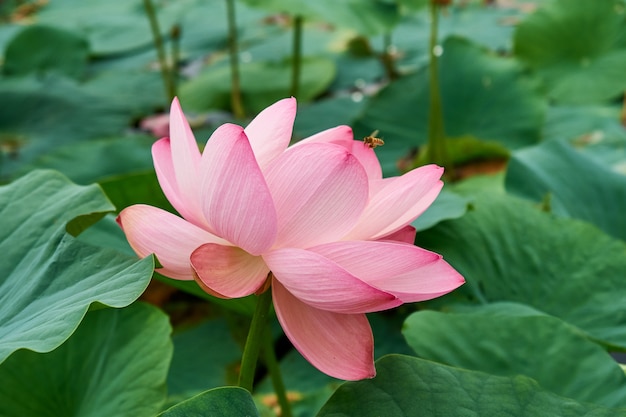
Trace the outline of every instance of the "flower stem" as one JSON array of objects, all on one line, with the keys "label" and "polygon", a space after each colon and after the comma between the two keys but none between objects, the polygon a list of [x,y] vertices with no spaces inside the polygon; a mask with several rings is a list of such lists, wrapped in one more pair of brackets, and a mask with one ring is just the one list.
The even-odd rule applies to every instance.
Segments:
[{"label": "flower stem", "polygon": [[281,417],[292,417],[291,407],[287,396],[285,387],[279,365],[275,353],[270,330],[269,325],[265,333],[263,350],[264,352],[265,363],[271,376],[272,382],[281,410]]},{"label": "flower stem", "polygon": [[180,58],[180,47],[181,29],[180,25],[176,24],[170,29],[170,34],[172,43],[171,52],[171,56],[170,79],[173,95],[176,96],[177,94],[177,75],[179,66]]},{"label": "flower stem", "polygon": [[393,80],[398,79],[399,75],[395,67],[394,58],[391,52],[392,44],[392,37],[391,32],[384,33],[383,42],[383,51],[380,55],[380,59],[385,70],[386,75],[388,80]]},{"label": "flower stem", "polygon": [[272,301],[271,289],[267,289],[266,291],[259,295],[255,311],[252,320],[243,353],[239,378],[239,386],[252,392],[256,365],[263,340]]},{"label": "flower stem", "polygon": [[149,20],[152,33],[153,39],[159,62],[166,95],[167,95],[169,103],[174,98],[175,94],[169,73],[169,67],[167,61],[164,45],[157,19],[156,13],[152,4],[151,0],[143,0],[145,10]]},{"label": "flower stem", "polygon": [[290,95],[297,98],[299,92],[302,58],[302,52],[301,48],[302,44],[302,35],[303,17],[300,15],[296,15],[294,19],[294,33],[293,38],[292,61],[292,77],[291,82]]},{"label": "flower stem", "polygon": [[231,79],[231,107],[235,117],[241,119],[245,117],[245,113],[242,100],[241,94],[238,45],[236,21],[234,0],[226,0],[228,29],[228,39],[230,59]]},{"label": "flower stem", "polygon": [[431,25],[429,51],[429,86],[430,96],[428,126],[428,160],[446,168],[448,176],[452,176],[453,167],[449,160],[445,138],[445,132],[442,103],[439,79],[438,58],[441,53],[440,47],[438,44],[438,33],[439,5],[436,0],[431,0],[430,4],[431,20]]}]

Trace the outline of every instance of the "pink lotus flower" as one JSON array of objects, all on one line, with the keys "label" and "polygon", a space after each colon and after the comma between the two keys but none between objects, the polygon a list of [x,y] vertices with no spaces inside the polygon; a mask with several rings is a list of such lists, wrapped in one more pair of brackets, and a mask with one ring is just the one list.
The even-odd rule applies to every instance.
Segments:
[{"label": "pink lotus flower", "polygon": [[173,100],[170,116],[170,137],[159,140],[153,146],[153,159],[160,184],[166,196],[183,218],[152,206],[134,205],[122,211],[117,219],[135,252],[142,257],[154,253],[162,266],[158,271],[171,278],[197,281],[208,293],[225,298],[243,297],[264,289],[269,273],[276,313],[285,333],[299,352],[312,364],[326,374],[346,380],[374,377],[373,336],[365,313],[390,309],[402,304],[435,298],[460,286],[465,281],[441,256],[413,245],[415,229],[408,225],[433,202],[444,184],[440,180],[443,169],[433,165],[418,168],[402,176],[383,179],[380,165],[373,150],[353,138],[351,128],[344,126],[329,129],[289,147],[296,110],[296,99],[283,99],[264,110],[245,128],[231,124],[222,125],[212,134],[201,154],[177,100]]}]

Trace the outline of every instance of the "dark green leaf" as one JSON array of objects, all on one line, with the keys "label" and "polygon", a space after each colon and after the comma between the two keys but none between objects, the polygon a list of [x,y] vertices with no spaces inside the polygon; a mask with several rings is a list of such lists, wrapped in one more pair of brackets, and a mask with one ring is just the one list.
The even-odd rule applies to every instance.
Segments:
[{"label": "dark green leaf", "polygon": [[626,21],[624,17],[625,6],[623,0],[599,0],[591,2],[584,0],[552,0],[543,3],[537,11],[522,21],[517,27],[514,38],[516,55],[535,68],[544,80],[545,87],[551,97],[561,102],[578,103],[596,102],[614,98],[622,94],[626,88],[626,80],[623,69],[626,64],[626,44],[622,41],[626,36]]},{"label": "dark green leaf", "polygon": [[534,379],[544,388],[557,394],[584,402],[591,402],[608,406],[626,406],[626,376],[612,357],[601,347],[591,341],[575,328],[554,317],[537,312],[533,315],[513,313],[510,302],[475,309],[465,314],[447,314],[431,311],[421,311],[413,314],[406,320],[403,332],[409,344],[420,357],[453,366],[503,376],[525,375]]},{"label": "dark green leaf", "polygon": [[165,396],[165,381],[172,350],[168,317],[154,307],[144,304],[137,304],[124,309],[106,309],[89,312],[73,336],[53,352],[40,354],[27,350],[20,350],[9,357],[0,367],[0,416],[73,417],[98,417],[105,416],[128,417],[152,417],[161,409]]},{"label": "dark green leaf", "polygon": [[177,405],[159,414],[159,417],[205,417],[209,416],[232,417],[253,417],[259,415],[251,395],[248,391],[238,387],[223,387],[207,391]]},{"label": "dark green leaf", "polygon": [[[451,138],[462,137],[467,135],[500,143],[510,150],[536,143],[539,139],[545,104],[543,100],[533,89],[533,85],[524,77],[522,69],[515,61],[497,56],[484,49],[458,38],[448,38],[443,45],[443,54],[440,59],[440,80],[446,135]],[[426,142],[429,94],[427,71],[423,70],[415,74],[404,77],[390,84],[369,101],[355,128],[359,135],[365,135],[377,129],[390,142],[400,142],[407,153],[413,148]]]},{"label": "dark green leaf", "polygon": [[507,189],[516,194],[539,202],[547,198],[550,208],[555,214],[585,220],[594,224],[610,235],[626,240],[626,217],[623,212],[626,205],[626,175],[616,173],[587,156],[576,151],[566,144],[558,141],[549,141],[537,146],[514,152],[508,166],[506,181]]},{"label": "dark green leaf", "polygon": [[540,388],[536,382],[526,377],[501,377],[446,366],[416,358],[398,355],[391,355],[376,361],[378,374],[374,379],[346,383],[339,388],[320,412],[317,417],[381,417],[439,417],[443,416],[466,417],[555,417],[617,417],[626,415],[626,409],[611,409],[591,404],[583,404],[551,393]]},{"label": "dark green leaf", "polygon": [[85,72],[89,52],[87,42],[83,37],[71,32],[53,27],[36,25],[26,27],[13,38],[6,48],[3,70],[6,75],[23,75],[31,73],[39,73],[54,72],[78,79],[82,78]]},{"label": "dark green leaf", "polygon": [[[254,61],[241,66],[241,86],[245,108],[250,114],[259,112],[272,103],[288,96],[291,82],[291,65],[287,62],[268,62]],[[185,109],[199,111],[220,108],[225,109],[229,107],[230,99],[230,69],[226,66],[220,65],[208,69],[197,77],[181,85],[179,95],[182,104]],[[333,62],[326,58],[315,57],[304,59],[302,63],[300,85],[298,99],[302,102],[310,100],[324,91],[333,80],[335,73],[335,68]]]},{"label": "dark green leaf", "polygon": [[593,337],[606,342],[626,347],[626,313],[623,308],[623,289],[626,266],[626,244],[607,235],[590,224],[577,220],[558,218],[537,209],[521,199],[497,194],[475,195],[474,209],[459,219],[444,222],[417,235],[417,244],[439,253],[464,276],[467,282],[459,291],[466,292],[484,303],[491,301],[514,301],[530,305],[539,310],[558,317],[582,329]]}]

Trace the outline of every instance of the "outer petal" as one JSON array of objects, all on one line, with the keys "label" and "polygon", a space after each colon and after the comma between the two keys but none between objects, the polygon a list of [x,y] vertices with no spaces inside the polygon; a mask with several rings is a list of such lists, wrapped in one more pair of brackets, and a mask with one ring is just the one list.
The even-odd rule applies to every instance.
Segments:
[{"label": "outer petal", "polygon": [[161,209],[145,205],[134,205],[122,210],[117,219],[134,251],[142,258],[154,252],[163,268],[156,270],[164,275],[174,279],[189,280],[194,278],[190,260],[191,253],[199,246],[208,242],[218,243],[222,244],[226,242],[206,231],[197,227],[181,218]]},{"label": "outer petal", "polygon": [[366,174],[357,159],[346,149],[334,144],[312,143],[291,148],[276,159],[266,172],[267,182],[271,190],[278,216],[278,235],[275,247],[306,247],[339,239],[351,230],[365,206],[368,198],[368,186]]},{"label": "outer petal", "polygon": [[214,244],[206,244],[197,248],[191,255],[191,264],[200,282],[213,291],[212,294],[228,298],[237,298],[249,295],[255,292],[266,281],[269,270],[261,257],[253,256],[239,248]]},{"label": "outer petal", "polygon": [[408,225],[400,229],[393,233],[382,237],[376,240],[389,241],[394,241],[413,245],[415,241],[416,235],[416,228],[410,225]]},{"label": "outer petal", "polygon": [[428,165],[413,170],[400,177],[389,178],[381,180],[382,185],[374,188],[378,189],[371,198],[358,223],[354,228],[343,240],[350,240],[377,239],[390,234],[406,226],[426,210],[435,199],[444,185],[440,178],[443,173],[443,168],[433,165]]},{"label": "outer petal", "polygon": [[[171,139],[167,138],[162,138],[153,144],[152,149],[152,153],[155,169],[160,186],[168,200],[177,211],[187,220],[201,227],[205,226],[206,222],[199,206],[197,195],[189,196],[184,196],[180,190],[176,176],[176,170],[172,157]],[[191,179],[199,188],[197,175]]]},{"label": "outer petal", "polygon": [[352,141],[351,151],[357,158],[366,170],[370,181],[378,180],[382,179],[382,168],[374,150],[361,141]]},{"label": "outer petal", "polygon": [[291,98],[283,99],[268,107],[256,116],[245,129],[246,136],[247,135],[259,165],[263,169],[275,158],[283,152],[288,146],[291,140],[293,125],[296,115],[296,98]]},{"label": "outer petal", "polygon": [[399,306],[402,302],[393,295],[376,289],[355,277],[332,261],[318,254],[301,249],[289,248],[276,250],[263,255],[265,261],[278,281],[294,296],[313,307],[324,310],[347,314],[362,313],[384,310]]},{"label": "outer petal", "polygon": [[464,283],[464,278],[437,254],[415,246],[396,242],[354,241],[352,242],[337,242],[315,247],[310,250],[332,260],[358,278],[375,287],[395,295],[404,302],[413,302],[431,299],[450,292]]},{"label": "outer petal", "polygon": [[353,132],[351,127],[344,125],[343,125],[327,129],[323,131],[304,139],[294,144],[293,146],[299,146],[304,144],[317,143],[331,143],[339,145],[349,150],[352,150],[353,136]]},{"label": "outer petal", "polygon": [[273,280],[272,288],[275,308],[278,318],[285,333],[297,350],[314,366],[321,371],[333,377],[346,380],[358,380],[375,376],[375,370],[373,360],[373,336],[367,319],[364,314],[350,315],[334,313],[317,309],[302,302],[292,295],[277,281]]},{"label": "outer petal", "polygon": [[[157,173],[161,170],[161,177],[166,174],[169,178],[165,181],[171,184],[176,184],[175,190],[178,192],[178,198],[183,205],[190,206],[197,208],[196,202],[198,190],[198,172],[201,156],[192,131],[183,113],[177,98],[174,98],[171,105],[170,114],[170,149],[162,147],[163,154],[157,154],[157,158],[155,158],[155,166],[157,166]],[[157,165],[164,163],[168,158],[168,152],[171,159],[171,167],[158,167]],[[161,149],[157,147],[157,152]]]},{"label": "outer petal", "polygon": [[276,237],[277,223],[276,213],[270,192],[245,134],[240,126],[226,124],[219,127],[208,141],[202,156],[201,173],[201,206],[211,231],[254,255],[258,255],[271,247]]}]

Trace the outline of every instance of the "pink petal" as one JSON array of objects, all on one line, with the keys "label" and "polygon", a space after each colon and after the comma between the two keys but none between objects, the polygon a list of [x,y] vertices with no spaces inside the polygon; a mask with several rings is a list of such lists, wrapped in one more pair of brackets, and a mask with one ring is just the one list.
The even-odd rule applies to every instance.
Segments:
[{"label": "pink petal", "polygon": [[349,150],[352,150],[353,136],[353,132],[351,127],[343,125],[332,128],[323,131],[302,140],[294,144],[293,146],[299,146],[304,144],[317,143],[333,143],[341,146]]},{"label": "pink petal", "polygon": [[296,110],[297,106],[296,99],[292,98],[283,99],[268,107],[256,116],[245,129],[245,131],[260,167],[264,170],[267,165],[287,148],[291,140],[293,125],[296,115]]},{"label": "pink petal", "polygon": [[185,197],[180,191],[176,177],[176,170],[172,158],[171,140],[168,138],[162,138],[153,144],[152,149],[152,153],[155,169],[160,186],[168,200],[182,217],[200,227],[206,226],[206,222],[200,209],[197,199]]},{"label": "pink petal", "polygon": [[366,171],[370,181],[382,179],[382,169],[374,149],[367,146],[361,141],[352,141],[351,152],[355,155]]},{"label": "pink petal", "polygon": [[196,199],[198,188],[198,171],[201,157],[196,140],[186,119],[183,113],[177,98],[173,99],[170,112],[170,136],[171,156],[177,185],[183,202],[192,201]]},{"label": "pink petal", "polygon": [[278,216],[278,235],[275,247],[305,247],[336,240],[344,236],[353,227],[366,204],[368,196],[368,186],[366,174],[357,159],[346,149],[334,144],[314,143],[290,148],[273,162],[266,172],[266,179],[272,193]]},{"label": "pink petal", "polygon": [[294,296],[313,307],[324,310],[347,314],[362,313],[385,310],[395,307],[403,303],[392,295],[376,289],[355,277],[332,261],[318,254],[303,249],[287,248],[264,253],[263,258],[277,280]]},{"label": "pink petal", "polygon": [[191,255],[191,263],[193,268],[202,284],[212,290],[214,295],[219,295],[226,298],[237,298],[247,296],[257,291],[267,278],[269,270],[261,257],[253,256],[239,248],[214,244],[206,244],[197,248]]},{"label": "pink petal", "polygon": [[373,336],[365,314],[348,315],[319,310],[302,302],[292,295],[277,281],[273,280],[272,287],[275,309],[283,330],[294,346],[311,364],[321,371],[333,377],[346,380],[357,380],[374,377],[376,372],[373,361]]},{"label": "pink petal", "polygon": [[335,262],[347,271],[365,282],[373,286],[396,296],[406,303],[426,300],[434,298],[450,292],[464,283],[464,278],[437,254],[415,246],[403,243],[375,241],[352,241],[348,242],[336,242],[311,248],[310,251],[315,252]]},{"label": "pink petal", "polygon": [[276,213],[270,192],[245,134],[240,126],[226,124],[219,127],[208,141],[202,156],[201,167],[201,202],[204,215],[212,232],[254,255],[258,255],[271,247],[276,237],[277,223]]},{"label": "pink petal", "polygon": [[382,180],[379,186],[373,187],[377,190],[371,198],[358,223],[344,240],[377,239],[390,234],[406,226],[426,210],[433,202],[444,185],[440,178],[443,173],[443,168],[433,165],[428,165],[413,170],[399,177],[387,178]]},{"label": "pink petal", "polygon": [[403,243],[407,243],[413,245],[415,241],[416,233],[416,228],[410,225],[408,225],[388,235],[382,237],[376,240],[389,241],[394,241]]},{"label": "pink petal", "polygon": [[161,209],[145,205],[134,205],[122,210],[117,219],[134,251],[142,258],[154,252],[163,268],[156,270],[164,275],[175,279],[190,280],[194,278],[190,260],[191,254],[197,247],[209,242],[222,244],[226,242],[204,230],[195,226],[181,218]]}]

